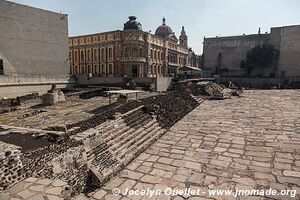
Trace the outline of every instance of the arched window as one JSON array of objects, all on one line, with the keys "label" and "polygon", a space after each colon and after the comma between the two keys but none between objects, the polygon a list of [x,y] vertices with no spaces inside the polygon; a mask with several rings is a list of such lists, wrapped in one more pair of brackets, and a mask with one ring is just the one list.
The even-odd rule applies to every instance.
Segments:
[{"label": "arched window", "polygon": [[101,66],[101,73],[104,74],[105,74],[105,65],[103,63]]},{"label": "arched window", "polygon": [[108,66],[108,74],[111,75],[113,74],[113,66],[114,65],[110,64]]},{"label": "arched window", "polygon": [[90,52],[90,50],[88,50],[87,53],[87,62],[90,62],[90,57],[91,59],[90,55],[91,57]]},{"label": "arched window", "polygon": [[75,53],[74,60],[76,64],[77,61],[77,51],[73,52]]},{"label": "arched window", "polygon": [[112,56],[112,48],[109,48],[108,51],[108,56],[111,60]]},{"label": "arched window", "polygon": [[84,61],[84,51],[81,51],[81,53],[80,62],[83,63]]},{"label": "arched window", "polygon": [[104,60],[104,48],[102,48],[101,51],[101,62],[105,61]]},{"label": "arched window", "polygon": [[94,49],[94,62],[97,62],[97,49]]}]

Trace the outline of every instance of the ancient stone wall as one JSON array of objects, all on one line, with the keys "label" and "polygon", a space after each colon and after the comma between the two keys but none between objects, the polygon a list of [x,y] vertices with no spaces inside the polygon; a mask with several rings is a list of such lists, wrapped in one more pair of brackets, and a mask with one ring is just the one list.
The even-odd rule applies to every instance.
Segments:
[{"label": "ancient stone wall", "polygon": [[0,143],[0,188],[5,188],[25,178],[25,175],[22,170],[23,170],[23,165],[21,159],[20,161],[21,152],[20,148],[17,146],[1,142]]}]

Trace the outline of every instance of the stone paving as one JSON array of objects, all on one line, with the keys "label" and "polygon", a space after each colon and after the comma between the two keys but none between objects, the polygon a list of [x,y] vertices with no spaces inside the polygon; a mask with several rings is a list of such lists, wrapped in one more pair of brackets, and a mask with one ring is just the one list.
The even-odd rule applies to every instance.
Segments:
[{"label": "stone paving", "polygon": [[70,189],[66,182],[62,181],[58,179],[57,180],[45,179],[39,179],[31,177],[30,177],[16,184],[10,188],[1,193],[0,194],[0,200],[62,200],[67,199],[70,195]]},{"label": "stone paving", "polygon": [[[176,124],[161,138],[123,170],[120,174],[97,191],[89,194],[89,198],[81,195],[73,199],[79,200],[88,199],[112,199],[131,200],[148,199],[167,200],[172,199],[176,200],[187,199],[191,200],[212,199],[248,199],[252,200],[275,199],[300,199],[300,90],[254,90],[245,92],[241,98],[236,97],[220,101],[205,101]],[[297,196],[285,195],[263,195],[234,197],[233,195],[208,195],[209,189],[230,189],[234,191],[246,189],[266,190],[270,188],[278,191],[287,190],[297,190]],[[151,197],[146,195],[112,195],[112,189],[119,188],[121,192],[125,192],[126,188],[137,190],[163,190],[169,187],[175,189],[200,189],[200,195],[155,195]]]}]

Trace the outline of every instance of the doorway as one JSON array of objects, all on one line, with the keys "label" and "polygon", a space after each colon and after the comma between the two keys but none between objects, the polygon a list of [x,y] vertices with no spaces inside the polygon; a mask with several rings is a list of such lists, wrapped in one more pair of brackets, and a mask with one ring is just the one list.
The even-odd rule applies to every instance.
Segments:
[{"label": "doorway", "polygon": [[131,68],[132,77],[137,77],[138,75],[138,66],[136,65],[132,65]]},{"label": "doorway", "polygon": [[3,61],[4,60],[0,59],[0,74],[4,74],[4,70]]}]

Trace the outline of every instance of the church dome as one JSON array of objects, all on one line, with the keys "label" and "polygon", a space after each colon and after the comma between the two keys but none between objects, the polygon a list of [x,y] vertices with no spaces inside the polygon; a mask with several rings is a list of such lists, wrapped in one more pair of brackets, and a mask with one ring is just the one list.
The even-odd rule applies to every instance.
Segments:
[{"label": "church dome", "polygon": [[167,21],[165,20],[167,19],[163,18],[162,23],[162,25],[157,28],[155,32],[155,35],[159,36],[163,38],[165,38],[169,35],[173,33],[172,29],[168,26],[167,26],[165,22]]},{"label": "church dome", "polygon": [[141,23],[140,23],[136,21],[136,17],[134,16],[129,16],[129,21],[127,21],[124,25],[124,30],[129,29],[131,29],[142,30],[142,26]]}]

